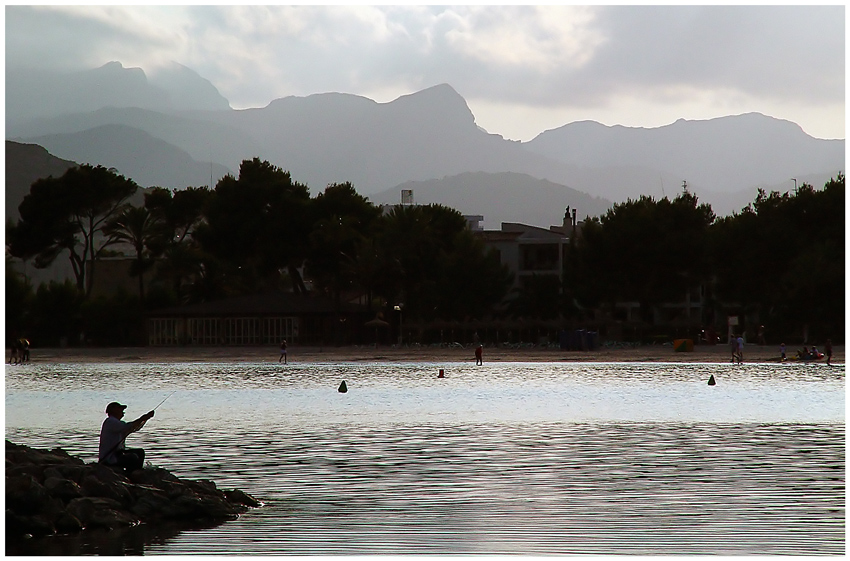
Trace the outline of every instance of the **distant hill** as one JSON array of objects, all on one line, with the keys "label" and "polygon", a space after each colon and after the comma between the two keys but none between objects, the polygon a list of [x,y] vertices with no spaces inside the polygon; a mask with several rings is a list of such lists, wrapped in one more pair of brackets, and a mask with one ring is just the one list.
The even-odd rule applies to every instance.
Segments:
[{"label": "distant hill", "polygon": [[49,153],[44,147],[33,144],[24,144],[7,140],[5,144],[5,182],[6,186],[5,199],[5,218],[19,219],[18,208],[24,197],[29,193],[32,183],[39,179],[49,177],[61,177],[68,169],[78,166],[76,162],[59,158]]},{"label": "distant hill", "polygon": [[494,174],[481,172],[472,172],[435,180],[416,182],[408,182],[386,191],[369,196],[370,201],[377,204],[399,204],[401,189],[412,190],[415,204],[439,204],[454,208],[467,215],[484,215],[484,229],[499,230],[502,222],[517,222],[547,228],[553,225],[562,225],[566,207],[576,208],[578,220],[582,220],[587,216],[598,216],[604,214],[612,205],[611,201],[588,195],[567,187],[526,175],[507,172]]},{"label": "distant hill", "polygon": [[136,128],[120,125],[104,125],[77,133],[63,134],[36,137],[31,140],[60,157],[72,159],[77,162],[116,168],[124,176],[132,179],[142,187],[156,186],[181,189],[190,186],[214,185],[223,176],[232,172],[223,165],[195,161],[185,151]]},{"label": "distant hill", "polygon": [[[7,90],[7,139],[44,143],[62,157],[95,162],[116,161],[113,165],[143,185],[156,182],[179,187],[199,183],[197,165],[208,167],[203,185],[209,182],[209,161],[235,172],[243,159],[259,157],[291,172],[295,180],[307,184],[315,196],[329,183],[351,181],[362,195],[376,195],[408,182],[427,182],[470,173],[523,174],[616,203],[644,195],[672,197],[681,191],[683,182],[721,216],[740,209],[754,199],[757,187],[786,191],[793,188],[792,178],[810,178],[816,187],[845,169],[844,140],[814,140],[793,123],[757,114],[738,115],[703,121],[679,121],[659,128],[610,127],[587,121],[552,129],[525,143],[510,141],[481,129],[463,97],[445,83],[384,103],[351,94],[331,93],[277,99],[264,108],[234,110],[221,104],[214,87],[188,69],[176,67],[157,78],[114,63],[74,77],[87,85],[74,85],[67,93],[60,87],[47,93],[10,80],[12,100]],[[504,214],[524,212],[514,201],[535,200],[525,191],[504,208]],[[99,80],[108,86],[100,96],[82,99],[77,94],[88,91]],[[204,99],[188,110],[193,91]],[[179,161],[187,162],[187,176],[178,174]],[[538,216],[544,216],[552,210],[541,206]],[[156,179],[144,175],[159,167]],[[59,140],[55,135],[77,135]],[[153,138],[142,139],[139,130]],[[526,189],[543,188],[543,182]]]},{"label": "distant hill", "polygon": [[132,107],[144,108],[163,112],[200,109],[223,110],[231,108],[229,103],[210,82],[186,67],[173,62],[154,73],[150,80],[142,68],[126,68],[119,62],[110,62],[98,68],[74,72],[57,72],[6,66],[6,126],[36,118],[90,112],[105,107],[127,108]]},{"label": "distant hill", "polygon": [[844,140],[818,140],[808,135],[797,124],[756,113],[707,120],[691,121],[681,119],[670,125],[650,129],[603,125],[590,121],[577,122],[544,132],[523,146],[530,151],[556,159],[566,164],[600,169],[630,166],[640,166],[665,172],[688,183],[694,189],[727,193],[746,189],[757,185],[788,182],[791,177],[818,172],[835,174],[844,169]]}]

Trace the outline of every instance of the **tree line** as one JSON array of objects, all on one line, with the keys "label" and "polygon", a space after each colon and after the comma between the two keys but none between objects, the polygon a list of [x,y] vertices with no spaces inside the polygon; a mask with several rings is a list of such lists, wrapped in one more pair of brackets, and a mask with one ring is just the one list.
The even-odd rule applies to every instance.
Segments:
[{"label": "tree line", "polygon": [[[672,200],[644,197],[614,205],[604,216],[587,219],[565,252],[563,281],[540,275],[512,292],[512,275],[471,231],[459,211],[439,205],[393,207],[387,212],[359,194],[350,183],[331,184],[314,197],[286,171],[258,158],[243,161],[237,177],[226,175],[213,187],[193,187],[173,191],[159,187],[147,191],[140,206],[128,203],[140,188],[131,180],[101,166],[81,165],[60,176],[37,180],[19,207],[20,220],[7,223],[6,335],[25,334],[49,345],[80,332],[99,344],[129,344],[143,341],[143,313],[164,307],[281,290],[325,295],[338,305],[353,293],[364,294],[370,312],[389,314],[393,306],[403,303],[406,320],[466,321],[507,317],[542,320],[590,321],[591,311],[613,310],[617,302],[638,301],[641,318],[651,323],[651,311],[663,302],[678,301],[694,286],[704,287],[708,304],[702,322],[720,327],[728,312],[735,310],[790,336],[802,331],[843,341],[844,307],[844,176],[840,174],[819,190],[805,184],[793,193],[760,192],[755,201],[739,213],[720,219],[687,190]],[[138,291],[110,296],[92,296],[94,261],[113,254],[118,247],[129,248],[133,262],[130,273],[138,279]],[[30,260],[37,267],[47,267],[58,258],[69,258],[75,280],[36,287],[11,267],[13,259]]]}]

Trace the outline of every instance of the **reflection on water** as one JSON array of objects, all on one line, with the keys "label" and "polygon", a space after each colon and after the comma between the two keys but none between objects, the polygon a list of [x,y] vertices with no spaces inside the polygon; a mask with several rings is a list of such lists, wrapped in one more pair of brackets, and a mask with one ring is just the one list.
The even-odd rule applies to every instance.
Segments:
[{"label": "reflection on water", "polygon": [[[145,538],[145,553],[302,554],[416,554],[513,553],[536,554],[844,554],[845,499],[844,369],[748,365],[499,364],[482,367],[436,364],[325,364],[317,365],[225,364],[40,366],[6,370],[6,438],[36,446],[57,446],[93,459],[103,404],[114,399],[130,404],[131,419],[178,389],[133,443],[148,448],[151,460],[182,477],[214,479],[221,487],[240,487],[266,503],[237,520],[215,527]],[[335,392],[340,379],[348,380],[348,394]],[[719,381],[713,388],[705,384],[710,373]],[[446,379],[435,378],[439,368],[446,368]]]}]

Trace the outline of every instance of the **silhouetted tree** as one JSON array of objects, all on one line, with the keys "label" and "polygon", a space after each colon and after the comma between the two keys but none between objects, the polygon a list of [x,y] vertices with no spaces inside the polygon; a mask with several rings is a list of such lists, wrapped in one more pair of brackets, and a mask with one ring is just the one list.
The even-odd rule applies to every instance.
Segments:
[{"label": "silhouetted tree", "polygon": [[289,172],[255,158],[242,162],[238,179],[228,175],[219,180],[206,206],[206,221],[196,227],[195,236],[203,250],[216,258],[231,294],[248,293],[280,287],[287,271],[296,292],[307,291],[298,270],[306,256],[311,225],[308,206],[310,201],[307,187],[292,180]]},{"label": "silhouetted tree", "polygon": [[163,249],[169,233],[163,220],[146,208],[142,207],[127,206],[118,215],[113,217],[103,226],[102,231],[108,238],[107,244],[115,244],[124,243],[130,245],[135,253],[135,258],[129,272],[133,276],[138,276],[139,282],[139,300],[144,307],[144,273],[154,265],[154,256]]},{"label": "silhouetted tree", "polygon": [[635,301],[640,303],[643,317],[648,319],[653,306],[664,301],[680,301],[688,289],[709,277],[710,273],[707,258],[707,234],[715,216],[709,205],[698,203],[697,197],[686,191],[671,201],[665,197],[659,201],[647,196],[614,205],[602,218],[586,221],[583,227],[581,240],[576,246],[577,273],[570,277],[573,284],[570,288],[590,307],[602,302]]},{"label": "silhouetted tree", "polygon": [[64,251],[68,252],[78,288],[87,296],[92,286],[92,278],[87,277],[86,265],[98,256],[99,252],[108,244],[108,239],[101,235],[102,226],[122,209],[127,200],[135,193],[138,187],[135,182],[101,166],[94,167],[88,164],[71,168],[58,178],[49,177],[35,182],[19,207],[21,219],[13,226],[7,229],[11,255],[23,259],[35,258],[34,263],[37,268],[47,267]]},{"label": "silhouetted tree", "polygon": [[465,219],[458,211],[439,205],[395,206],[383,219],[377,245],[381,248],[384,270],[377,289],[389,306],[403,303],[406,316],[425,320],[440,319],[463,319],[468,316],[482,315],[503,299],[510,281],[509,273],[493,254],[488,254],[480,242],[472,238]]},{"label": "silhouetted tree", "polygon": [[745,312],[758,315],[760,322],[767,324],[768,332],[776,335],[801,333],[804,325],[812,327],[812,336],[837,337],[844,332],[844,283],[845,178],[842,173],[819,190],[805,183],[794,193],[765,192],[760,190],[754,202],[740,212],[718,220],[711,232],[712,266],[717,278],[716,293],[719,300],[738,303]]}]

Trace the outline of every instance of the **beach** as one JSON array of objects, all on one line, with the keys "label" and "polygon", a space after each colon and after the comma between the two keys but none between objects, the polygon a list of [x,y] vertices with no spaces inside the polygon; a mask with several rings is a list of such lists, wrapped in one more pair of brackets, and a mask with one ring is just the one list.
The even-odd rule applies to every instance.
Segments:
[{"label": "beach", "polygon": [[[150,347],[110,347],[32,348],[31,362],[66,363],[114,362],[140,363],[178,362],[278,362],[279,351],[277,346],[192,346]],[[731,351],[726,344],[713,345],[695,345],[693,352],[678,352],[670,345],[647,345],[634,347],[608,348],[604,347],[588,351],[567,351],[552,347],[532,347],[510,348],[485,346],[483,356],[484,363],[491,362],[647,362],[716,363],[731,362]],[[357,346],[323,347],[289,345],[288,350],[288,362],[463,362],[474,362],[474,348],[422,347]],[[746,345],[743,358],[745,363],[779,362],[779,345]],[[844,346],[835,346],[832,363],[844,365]],[[795,355],[799,347],[789,346],[786,351],[789,359]],[[826,358],[816,362],[825,364]]]}]

